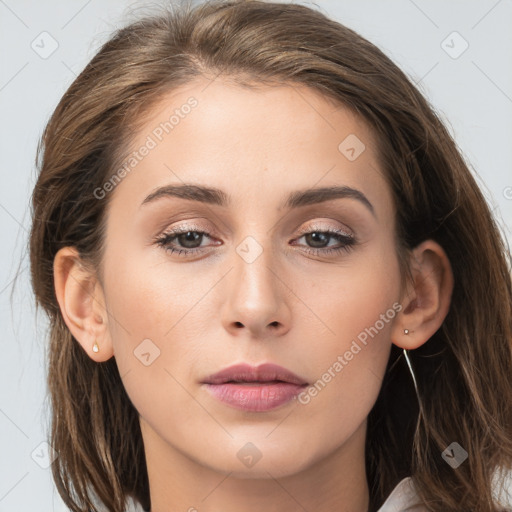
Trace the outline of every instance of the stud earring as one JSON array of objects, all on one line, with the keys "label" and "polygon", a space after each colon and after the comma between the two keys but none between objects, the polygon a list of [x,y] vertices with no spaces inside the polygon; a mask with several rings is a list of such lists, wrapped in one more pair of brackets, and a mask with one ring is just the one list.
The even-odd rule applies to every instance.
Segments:
[{"label": "stud earring", "polygon": [[99,351],[99,347],[96,340],[95,341],[92,348],[93,352],[98,353]]},{"label": "stud earring", "polygon": [[409,334],[409,330],[408,329],[404,329],[404,333],[405,335]]}]

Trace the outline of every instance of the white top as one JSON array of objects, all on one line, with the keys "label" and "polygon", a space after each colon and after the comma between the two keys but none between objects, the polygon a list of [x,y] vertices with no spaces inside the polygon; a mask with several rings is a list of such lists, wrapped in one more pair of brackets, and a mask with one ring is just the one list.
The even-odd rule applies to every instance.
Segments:
[{"label": "white top", "polygon": [[427,512],[427,508],[421,504],[420,500],[416,492],[413,481],[411,477],[406,477],[400,481],[377,512]]}]

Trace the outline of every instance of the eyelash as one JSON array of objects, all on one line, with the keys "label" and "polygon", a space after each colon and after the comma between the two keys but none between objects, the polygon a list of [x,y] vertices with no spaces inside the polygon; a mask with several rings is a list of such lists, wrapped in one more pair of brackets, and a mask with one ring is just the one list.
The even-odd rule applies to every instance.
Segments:
[{"label": "eyelash", "polygon": [[[316,248],[306,247],[306,252],[317,256],[335,253],[348,252],[358,243],[354,236],[348,234],[341,230],[330,229],[324,230],[313,228],[313,229],[301,231],[298,240],[307,234],[319,233],[330,237],[336,239],[344,244],[342,246],[333,248]],[[181,229],[165,233],[155,238],[154,242],[169,253],[184,257],[192,256],[203,250],[201,248],[187,249],[177,249],[169,245],[178,236],[191,232],[211,238],[210,233],[201,230],[192,226]]]}]

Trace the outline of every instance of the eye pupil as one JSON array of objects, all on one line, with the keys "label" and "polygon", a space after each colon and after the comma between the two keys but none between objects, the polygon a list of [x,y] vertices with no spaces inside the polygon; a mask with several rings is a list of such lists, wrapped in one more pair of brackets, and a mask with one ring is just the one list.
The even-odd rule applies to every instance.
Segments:
[{"label": "eye pupil", "polygon": [[314,247],[322,247],[326,242],[329,237],[329,235],[319,232],[313,232],[306,235],[305,236],[309,244],[311,242]]},{"label": "eye pupil", "polygon": [[[195,231],[188,231],[188,232],[180,234],[178,237],[180,244],[184,243],[184,247],[189,248],[193,248],[198,247],[193,245],[193,244],[197,242],[197,240],[201,240],[202,235]],[[192,247],[188,245],[186,245],[192,242]]]}]

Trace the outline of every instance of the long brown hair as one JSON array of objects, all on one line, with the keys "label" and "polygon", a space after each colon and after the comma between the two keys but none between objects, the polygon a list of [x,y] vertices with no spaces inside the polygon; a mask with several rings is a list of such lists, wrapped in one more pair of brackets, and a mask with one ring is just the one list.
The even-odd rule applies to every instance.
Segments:
[{"label": "long brown hair", "polygon": [[[245,0],[211,2],[194,7],[169,8],[117,30],[67,90],[47,124],[38,149],[37,162],[40,172],[32,197],[33,222],[30,239],[31,277],[37,301],[49,315],[48,380],[52,407],[51,444],[59,455],[52,466],[54,481],[67,506],[74,512],[97,511],[95,503],[99,499],[110,512],[122,512],[129,496],[150,510],[149,487],[138,414],[125,392],[114,358],[99,364],[90,359],[66,327],[57,302],[53,282],[53,260],[58,249],[75,245],[84,261],[95,268],[100,278],[108,196],[99,201],[94,192],[118,167],[129,146],[130,137],[163,94],[198,77],[230,76],[237,84],[302,84],[352,109],[371,126],[378,139],[380,163],[392,190],[397,212],[397,253],[403,263],[408,252],[425,239],[435,239],[445,250],[452,264],[455,285],[450,310],[441,328],[423,346],[410,353],[424,414],[419,415],[418,399],[401,351],[393,345],[382,389],[367,421],[366,464],[370,493],[370,512],[377,510],[401,478],[411,475],[421,498],[429,510],[487,512],[499,510],[493,499],[493,474],[500,468],[512,468],[512,295],[510,261],[504,239],[464,159],[438,116],[410,80],[383,52],[355,32],[314,9],[301,5]],[[455,470],[440,455],[455,440],[468,454],[468,459]]]}]

